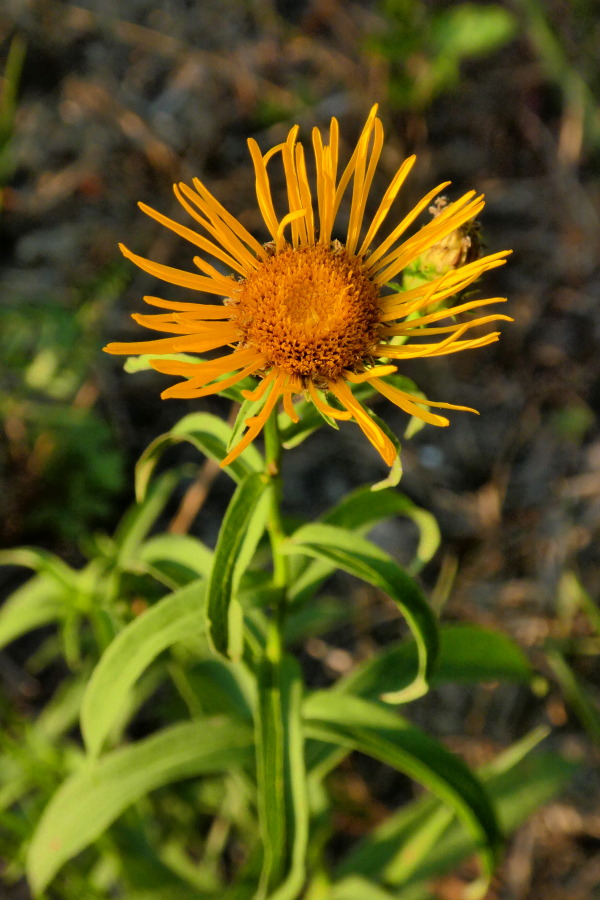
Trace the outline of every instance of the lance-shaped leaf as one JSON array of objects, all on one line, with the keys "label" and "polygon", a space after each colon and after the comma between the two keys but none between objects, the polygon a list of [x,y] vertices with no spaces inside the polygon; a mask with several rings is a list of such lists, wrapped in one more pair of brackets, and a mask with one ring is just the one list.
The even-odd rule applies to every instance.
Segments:
[{"label": "lance-shaped leaf", "polygon": [[243,625],[241,611],[235,595],[242,575],[252,558],[265,527],[271,490],[268,478],[261,473],[251,473],[239,484],[230,502],[220,530],[214,555],[214,560],[207,590],[206,611],[209,638],[213,648],[217,653],[234,658],[240,655],[242,649],[241,630]]},{"label": "lance-shaped leaf", "polygon": [[270,900],[294,900],[300,893],[305,877],[306,852],[308,837],[308,804],[304,758],[304,742],[301,718],[301,709],[303,685],[298,664],[292,657],[286,656],[281,660],[272,657],[268,649],[258,669],[258,698],[256,720],[256,745],[259,819],[263,846],[263,865],[258,896],[266,896],[270,886],[274,889],[268,896]]},{"label": "lance-shaped leaf", "polygon": [[[460,682],[473,683],[500,680],[528,683],[532,680],[534,674],[530,664],[521,649],[507,636],[499,632],[473,625],[457,625],[440,627],[440,651],[437,666],[431,678],[431,686],[449,682]],[[386,647],[361,664],[348,676],[339,680],[334,689],[341,690],[370,699],[377,699],[382,693],[391,692],[410,683],[418,661],[418,649],[415,641],[403,641]]]},{"label": "lance-shaped leaf", "polygon": [[[471,836],[454,819],[433,844],[427,838],[427,833],[444,808],[434,796],[424,796],[398,810],[361,841],[336,865],[335,876],[342,878],[355,874],[374,879],[397,891],[402,885],[402,895],[411,893],[411,887],[445,873],[476,852],[477,847]],[[538,730],[513,746],[478,773],[495,805],[502,828],[508,834],[565,787],[580,765],[551,752],[531,753],[544,733]]]},{"label": "lance-shaped leaf", "polygon": [[130,691],[139,677],[163,650],[193,633],[199,633],[204,626],[203,613],[205,582],[199,580],[164,598],[126,626],[114,639],[102,656],[92,675],[83,700],[81,714],[81,729],[88,752],[92,755],[97,754],[125,705]]},{"label": "lance-shaped leaf", "polygon": [[173,726],[137,743],[115,751],[87,765],[65,781],[55,794],[46,808],[34,834],[27,858],[28,879],[34,893],[43,891],[64,863],[99,837],[128,806],[154,789],[181,779],[207,774],[226,772],[231,768],[247,765],[252,759],[252,730],[247,726],[221,716]]},{"label": "lance-shaped leaf", "polygon": [[14,592],[6,601],[0,611],[0,648],[21,636],[34,629],[65,617],[68,612],[68,592],[50,576],[44,574],[32,578]]},{"label": "lance-shaped leaf", "polygon": [[[373,491],[370,485],[358,488],[322,516],[322,522],[356,532],[364,536],[377,523],[390,518],[399,516],[411,519],[418,528],[419,538],[414,559],[407,569],[413,574],[420,570],[434,555],[439,547],[440,539],[439,527],[433,515],[417,506],[407,497],[391,489]],[[335,568],[332,564],[319,560],[314,560],[301,567],[290,592],[290,600],[300,603],[312,594],[319,585]]]},{"label": "lance-shaped leaf", "polygon": [[135,556],[142,542],[163,510],[179,480],[179,474],[174,471],[167,471],[161,475],[139,501],[129,508],[118,525],[114,538],[117,549],[117,560],[122,567],[126,567],[128,561]]},{"label": "lance-shaped leaf", "polygon": [[300,553],[329,562],[385,591],[397,604],[408,622],[416,642],[417,650],[417,666],[412,681],[399,692],[392,693],[386,699],[395,702],[402,702],[422,695],[427,691],[430,678],[436,663],[439,647],[438,628],[436,619],[424,596],[414,580],[386,553],[377,546],[356,534],[331,525],[317,524],[300,527],[283,545],[284,552],[291,554]]},{"label": "lance-shaped leaf", "polygon": [[186,534],[163,533],[153,536],[143,543],[139,550],[137,561],[132,565],[133,571],[145,571],[163,583],[171,585],[173,590],[201,577],[208,577],[212,568],[213,556],[212,551],[196,538]]},{"label": "lance-shaped leaf", "polygon": [[[193,413],[184,417],[169,431],[156,438],[146,449],[136,465],[136,495],[140,500],[145,494],[150,480],[158,462],[167,448],[182,442],[188,442],[204,455],[219,462],[225,458],[232,431],[230,426],[216,416],[206,413]],[[223,470],[238,482],[251,472],[260,470],[265,466],[261,456],[255,445],[251,445],[232,463]]]},{"label": "lance-shaped leaf", "polygon": [[473,836],[480,853],[485,883],[487,884],[496,864],[501,844],[501,836],[494,811],[484,787],[463,761],[445,748],[441,743],[412,725],[392,711],[380,705],[354,697],[320,691],[309,696],[304,704],[305,723],[307,735],[365,753],[400,770],[421,783],[457,813]]}]

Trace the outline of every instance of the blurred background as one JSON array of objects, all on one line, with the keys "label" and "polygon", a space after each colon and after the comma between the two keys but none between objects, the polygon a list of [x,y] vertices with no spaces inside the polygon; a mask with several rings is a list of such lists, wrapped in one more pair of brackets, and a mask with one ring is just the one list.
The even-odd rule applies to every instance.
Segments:
[{"label": "blurred background", "polygon": [[[0,529],[2,546],[37,544],[76,564],[82,539],[99,530],[111,532],[132,496],[132,465],[147,444],[188,412],[202,407],[228,415],[224,401],[160,401],[159,394],[171,381],[154,372],[124,374],[121,360],[100,353],[106,341],[146,338],[128,315],[143,308],[142,294],[182,295],[141,273],[119,255],[118,241],[157,261],[189,267],[192,254],[183,242],[138,211],[137,200],[185,221],[172,195],[171,183],[198,176],[257,237],[267,239],[256,205],[246,138],[253,135],[266,150],[298,122],[306,144],[312,127],[339,117],[346,159],[372,102],[379,102],[387,138],[371,208],[404,157],[415,152],[419,160],[397,207],[405,211],[436,183],[451,179],[450,199],[473,187],[487,196],[481,231],[486,251],[515,250],[507,266],[486,275],[481,296],[508,295],[513,324],[505,323],[499,344],[429,363],[414,361],[406,371],[430,398],[474,406],[482,415],[453,414],[450,429],[425,428],[404,444],[402,491],[437,517],[442,533],[442,549],[421,577],[447,620],[470,621],[501,629],[515,638],[552,682],[547,696],[533,699],[516,688],[490,711],[485,692],[423,706],[422,719],[474,762],[497,743],[511,742],[539,720],[550,721],[564,746],[593,764],[600,730],[597,708],[600,645],[580,607],[600,590],[600,440],[596,416],[600,402],[600,8],[596,0],[505,0],[496,3],[401,0],[120,0],[95,0],[79,6],[55,0],[4,0],[0,9],[0,358]],[[568,794],[529,821],[512,844],[493,897],[584,900],[600,894],[600,781],[592,766]],[[285,457],[288,513],[313,517],[355,485],[384,478],[386,469],[357,428],[317,434]],[[214,539],[230,487],[217,478],[193,528],[207,541]],[[552,669],[545,651],[549,640],[559,647],[583,699],[583,706],[570,702],[565,669]],[[405,530],[392,522],[378,536],[401,557]],[[332,678],[340,660],[325,640],[314,650]],[[18,650],[4,655],[0,672],[12,685],[21,663]],[[401,412],[386,408],[385,417],[399,434],[406,424]],[[17,585],[14,570],[0,570],[4,595]],[[283,192],[283,181],[274,173],[274,191]]]}]

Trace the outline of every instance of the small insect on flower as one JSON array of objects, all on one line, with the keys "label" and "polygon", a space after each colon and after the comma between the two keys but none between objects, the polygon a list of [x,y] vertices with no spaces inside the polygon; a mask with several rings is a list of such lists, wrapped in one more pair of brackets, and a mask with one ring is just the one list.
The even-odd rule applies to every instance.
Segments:
[{"label": "small insect on flower", "polygon": [[[292,421],[299,421],[292,397],[301,394],[328,418],[355,421],[389,466],[398,455],[393,443],[349,387],[365,382],[410,415],[437,426],[449,425],[447,417],[431,412],[430,407],[469,410],[465,407],[426,400],[396,386],[391,377],[405,359],[433,357],[484,346],[498,339],[498,331],[475,337],[464,336],[473,328],[509,316],[488,314],[460,322],[456,317],[482,306],[502,302],[503,298],[447,303],[485,271],[503,264],[508,251],[475,259],[403,292],[387,285],[428,249],[474,219],[485,205],[474,190],[440,209],[430,222],[406,239],[405,232],[448,183],[433,188],[382,240],[377,237],[394,201],[414,163],[414,155],[402,163],[385,192],[371,221],[364,227],[365,207],[383,144],[383,127],[373,106],[347,166],[338,174],[339,127],[336,118],[331,119],[328,144],[316,127],[312,133],[316,175],[316,204],[307,177],[303,145],[297,141],[298,125],[291,130],[286,140],[263,155],[254,139],[248,141],[255,171],[257,203],[272,240],[264,246],[220,204],[200,180],[174,186],[175,195],[185,210],[202,228],[201,234],[140,203],[140,209],[212,257],[233,274],[225,275],[202,257],[193,257],[200,274],[152,262],[121,246],[123,254],[143,270],[171,284],[224,298],[217,305],[145,297],[146,303],[169,311],[161,314],[132,316],[141,325],[174,336],[136,343],[111,343],[104,349],[113,354],[157,354],[149,363],[158,371],[187,379],[164,390],[162,397],[198,398],[217,393],[251,375],[261,379],[255,391],[243,391],[244,396],[258,403],[258,412],[246,421],[247,430],[221,464],[228,465],[256,438],[280,400]],[[277,155],[284,166],[289,210],[280,218],[274,209],[267,167]],[[351,190],[348,226],[342,243],[334,228],[343,195]],[[219,348],[229,348],[225,356],[196,362],[163,358],[181,352],[202,354]]]}]

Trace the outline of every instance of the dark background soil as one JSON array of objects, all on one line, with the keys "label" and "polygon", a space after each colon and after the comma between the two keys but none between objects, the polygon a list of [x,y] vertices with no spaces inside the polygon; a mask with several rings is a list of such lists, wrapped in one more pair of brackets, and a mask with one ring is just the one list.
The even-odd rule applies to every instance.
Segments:
[{"label": "dark background soil", "polygon": [[[472,187],[487,194],[481,223],[487,250],[514,249],[508,265],[487,275],[482,290],[490,296],[507,295],[514,324],[503,323],[501,342],[481,350],[411,365],[406,371],[432,399],[474,406],[482,415],[453,414],[450,429],[425,428],[404,446],[402,490],[437,516],[443,535],[442,550],[423,576],[427,588],[439,597],[443,578],[452,580],[444,617],[495,626],[512,635],[543,669],[542,647],[549,636],[565,636],[560,604],[566,576],[573,573],[594,598],[600,587],[600,437],[596,420],[600,402],[600,141],[582,128],[583,108],[547,64],[518,2],[501,4],[519,19],[519,34],[493,53],[463,62],[456,85],[421,104],[401,103],[390,86],[398,65],[374,46],[391,28],[380,3],[314,2],[102,0],[77,6],[52,0],[5,0],[0,9],[0,48],[6,53],[14,33],[26,40],[0,228],[0,293],[5,311],[4,441],[1,463],[4,544],[37,543],[77,559],[73,528],[112,527],[131,496],[127,485],[134,461],[149,441],[199,405],[158,399],[167,381],[155,372],[124,376],[120,362],[99,352],[105,341],[145,338],[127,316],[142,309],[142,293],[176,296],[122,260],[116,243],[163,263],[190,265],[187,247],[136,209],[139,199],[181,220],[170,185],[197,175],[258,237],[266,236],[256,208],[246,137],[253,136],[267,149],[297,121],[306,142],[312,126],[337,115],[348,151],[372,102],[380,102],[387,140],[372,203],[406,154],[418,153],[417,167],[403,195],[402,210],[438,181],[452,179],[451,198]],[[580,786],[531,821],[513,844],[493,895],[518,900],[580,900],[597,895],[600,882],[598,783],[589,794]],[[375,452],[353,425],[313,437],[285,458],[288,512],[313,517],[353,486],[382,478],[386,472]],[[554,687],[534,711],[513,690],[496,722],[470,718],[458,707],[445,712],[444,734],[457,736],[464,753],[474,752],[484,731],[500,746],[521,736],[537,717],[549,720],[593,765],[595,753]],[[597,4],[548,2],[547,17],[563,51],[567,73],[580,75],[594,96],[600,29]],[[30,368],[45,347],[53,353],[52,385],[61,374],[73,376],[71,388],[52,388]],[[205,510],[204,537],[213,537],[225,489],[218,480]],[[76,458],[87,474],[70,509],[63,504]],[[94,424],[72,436],[72,420],[57,413],[93,415]],[[585,661],[584,673],[595,691],[598,656]],[[386,407],[385,416],[398,433],[406,425],[402,414]],[[393,523],[380,536],[389,546],[403,537]],[[453,4],[433,2],[422,4],[430,17]],[[418,48],[406,57],[406,71],[420,60]],[[201,407],[226,412],[217,399]],[[440,887],[440,896],[452,897],[452,884]],[[66,436],[81,456],[66,453]],[[85,493],[94,495],[99,505],[82,502]]]}]

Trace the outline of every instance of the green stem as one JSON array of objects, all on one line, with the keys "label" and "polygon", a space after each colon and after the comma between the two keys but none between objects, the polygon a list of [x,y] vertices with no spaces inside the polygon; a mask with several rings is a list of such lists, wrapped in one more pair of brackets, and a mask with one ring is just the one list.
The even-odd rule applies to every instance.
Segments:
[{"label": "green stem", "polygon": [[[267,421],[264,431],[265,443],[266,467],[265,471],[271,482],[271,495],[268,526],[273,562],[273,584],[281,590],[275,618],[275,630],[280,643],[286,608],[287,590],[289,583],[289,558],[281,552],[281,547],[285,537],[281,513],[282,483],[280,469],[282,450],[276,415],[272,414]],[[276,637],[272,633],[271,640]]]}]

